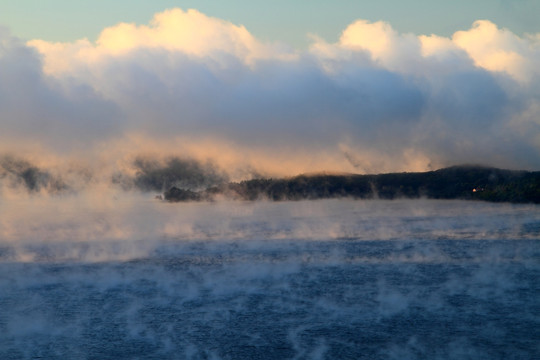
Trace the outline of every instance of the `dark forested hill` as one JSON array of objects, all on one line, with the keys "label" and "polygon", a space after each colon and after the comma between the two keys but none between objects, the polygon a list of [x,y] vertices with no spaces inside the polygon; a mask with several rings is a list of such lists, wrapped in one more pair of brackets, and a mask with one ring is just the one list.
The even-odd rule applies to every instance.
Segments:
[{"label": "dark forested hill", "polygon": [[245,200],[267,199],[276,200],[296,200],[351,197],[361,199],[373,199],[418,198],[483,200],[488,201],[526,203],[540,203],[540,172],[516,171],[477,166],[455,166],[434,171],[418,173],[393,173],[373,175],[359,175],[355,174],[339,175],[300,175],[292,178],[276,179],[258,179],[248,180],[237,183],[227,183],[197,192],[172,187],[164,195],[165,199],[171,201],[187,201],[210,200],[220,196],[232,199]]}]

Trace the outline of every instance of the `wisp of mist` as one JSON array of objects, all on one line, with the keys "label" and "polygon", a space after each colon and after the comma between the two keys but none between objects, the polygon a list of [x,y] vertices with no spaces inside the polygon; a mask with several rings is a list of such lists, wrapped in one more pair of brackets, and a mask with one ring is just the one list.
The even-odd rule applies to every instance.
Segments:
[{"label": "wisp of mist", "polygon": [[540,213],[538,205],[517,205],[459,201],[415,200],[328,200],[285,202],[255,201],[224,201],[169,204],[142,193],[107,190],[99,197],[95,193],[2,198],[0,204],[0,359],[62,358],[261,359],[409,359],[413,358],[446,359],[530,359],[540,356],[538,336],[540,285]]}]

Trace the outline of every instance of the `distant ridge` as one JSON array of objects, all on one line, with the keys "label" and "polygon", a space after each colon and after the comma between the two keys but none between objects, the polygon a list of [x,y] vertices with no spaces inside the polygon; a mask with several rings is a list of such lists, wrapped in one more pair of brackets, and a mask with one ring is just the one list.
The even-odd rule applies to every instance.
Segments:
[{"label": "distant ridge", "polygon": [[315,174],[304,174],[289,178],[274,179],[264,178],[227,183],[200,191],[194,191],[173,187],[164,193],[164,199],[168,201],[210,201],[220,197],[238,200],[249,200],[268,199],[276,201],[337,198],[376,199],[418,198],[479,200],[495,202],[530,203],[540,203],[540,171],[533,172],[501,169],[476,165],[460,165],[427,172],[415,172],[389,173],[373,175],[319,173]]}]

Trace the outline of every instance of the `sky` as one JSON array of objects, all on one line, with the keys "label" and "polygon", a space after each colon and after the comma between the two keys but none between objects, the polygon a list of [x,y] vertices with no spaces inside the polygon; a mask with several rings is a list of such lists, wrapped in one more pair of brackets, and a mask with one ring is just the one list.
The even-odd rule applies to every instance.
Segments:
[{"label": "sky", "polygon": [[381,1],[377,2],[339,1],[284,2],[217,1],[22,1],[0,0],[0,177],[10,172],[25,161],[62,174],[65,179],[105,178],[134,175],[141,158],[163,161],[175,157],[195,160],[235,180],[256,176],[288,176],[312,171],[371,173],[398,171],[425,171],[458,164],[478,164],[515,169],[540,170],[540,23],[533,17],[540,12],[539,1]]},{"label": "sky", "polygon": [[389,0],[370,1],[348,0],[327,1],[323,0],[300,1],[282,0],[269,1],[251,0],[230,0],[226,1],[204,0],[95,0],[91,1],[51,0],[1,0],[0,23],[10,28],[13,33],[25,39],[41,38],[50,41],[72,41],[82,38],[96,39],[103,28],[122,22],[143,24],[148,22],[154,13],[175,7],[186,9],[194,8],[208,15],[243,25],[256,37],[265,41],[282,41],[297,47],[308,47],[310,32],[330,41],[337,41],[340,33],[346,25],[359,18],[372,21],[382,20],[390,23],[398,32],[411,32],[417,34],[433,34],[449,36],[459,29],[468,28],[475,20],[487,19],[520,35],[524,33],[536,33],[540,31],[540,23],[537,18],[540,11],[540,1],[534,0]]}]

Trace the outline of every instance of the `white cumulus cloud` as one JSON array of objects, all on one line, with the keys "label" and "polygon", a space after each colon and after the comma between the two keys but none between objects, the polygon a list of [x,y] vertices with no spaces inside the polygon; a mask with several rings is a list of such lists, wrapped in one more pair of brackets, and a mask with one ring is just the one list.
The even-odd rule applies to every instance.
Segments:
[{"label": "white cumulus cloud", "polygon": [[211,159],[231,172],[246,169],[280,175],[319,170],[370,172],[420,170],[460,163],[481,163],[502,167],[540,169],[540,137],[539,34],[519,36],[486,20],[475,22],[470,29],[457,32],[452,36],[401,34],[384,22],[356,21],[346,27],[335,44],[316,37],[307,51],[293,50],[285,44],[269,44],[256,39],[245,27],[205,15],[195,10],[172,9],[156,14],[148,25],[120,24],[104,29],[95,43],[85,39],[69,43],[52,43],[42,40],[32,40],[25,44],[5,31],[0,33],[0,152],[39,148],[40,154],[70,152],[110,160],[115,164],[128,154],[156,152]]}]

